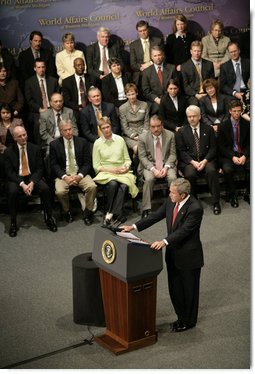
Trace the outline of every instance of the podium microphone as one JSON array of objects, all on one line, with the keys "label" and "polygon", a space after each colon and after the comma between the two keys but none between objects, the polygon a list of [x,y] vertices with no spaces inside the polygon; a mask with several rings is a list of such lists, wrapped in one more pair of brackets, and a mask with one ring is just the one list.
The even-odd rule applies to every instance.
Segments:
[{"label": "podium microphone", "polygon": [[127,219],[125,216],[123,216],[121,217],[118,219],[117,218],[117,222],[112,224],[110,229],[115,233],[119,231],[121,231],[121,229],[119,229],[119,226],[128,220]]}]

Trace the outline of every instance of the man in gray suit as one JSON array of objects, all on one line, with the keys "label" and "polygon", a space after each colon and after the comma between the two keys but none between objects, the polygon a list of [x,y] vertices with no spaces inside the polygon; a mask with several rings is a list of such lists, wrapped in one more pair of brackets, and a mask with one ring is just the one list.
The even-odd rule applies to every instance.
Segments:
[{"label": "man in gray suit", "polygon": [[52,93],[50,100],[50,108],[45,111],[40,113],[40,117],[39,121],[40,125],[40,134],[41,138],[42,148],[46,157],[49,155],[49,145],[51,141],[60,136],[60,133],[58,125],[61,120],[71,120],[73,125],[74,135],[78,136],[78,131],[75,117],[73,113],[73,110],[65,107],[63,107],[63,98],[61,94],[57,93]]},{"label": "man in gray suit", "polygon": [[161,100],[161,97],[166,93],[168,84],[170,79],[174,78],[178,79],[176,71],[174,65],[165,63],[165,54],[163,49],[159,46],[153,46],[151,49],[151,59],[153,64],[145,69],[142,73],[142,89],[143,95],[145,99],[150,107],[150,111],[151,115],[158,113]]},{"label": "man in gray suit", "polygon": [[170,131],[164,129],[163,124],[158,115],[153,115],[150,119],[150,130],[146,133],[139,135],[138,150],[139,162],[138,173],[143,179],[142,215],[142,218],[147,217],[149,215],[151,208],[151,200],[153,193],[153,187],[156,179],[167,179],[168,185],[170,185],[172,181],[176,179],[176,150],[174,134]]}]

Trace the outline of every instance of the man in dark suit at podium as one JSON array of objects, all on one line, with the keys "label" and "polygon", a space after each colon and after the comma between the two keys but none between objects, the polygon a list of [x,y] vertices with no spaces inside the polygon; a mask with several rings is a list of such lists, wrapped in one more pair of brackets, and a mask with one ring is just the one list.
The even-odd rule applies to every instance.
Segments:
[{"label": "man in dark suit at podium", "polygon": [[166,252],[165,259],[167,267],[169,292],[172,303],[178,318],[175,322],[171,323],[170,327],[173,332],[181,332],[189,329],[195,327],[197,321],[199,298],[199,287],[201,267],[204,266],[202,244],[200,240],[200,229],[203,213],[203,209],[199,201],[190,195],[191,187],[189,181],[183,178],[178,178],[171,183],[170,188],[170,199],[167,199],[159,209],[143,219],[130,226],[125,225],[119,227],[124,231],[128,232],[135,229],[141,231],[166,218],[167,230],[168,234],[164,239],[156,241],[150,245],[153,250],[159,250],[166,246]]}]

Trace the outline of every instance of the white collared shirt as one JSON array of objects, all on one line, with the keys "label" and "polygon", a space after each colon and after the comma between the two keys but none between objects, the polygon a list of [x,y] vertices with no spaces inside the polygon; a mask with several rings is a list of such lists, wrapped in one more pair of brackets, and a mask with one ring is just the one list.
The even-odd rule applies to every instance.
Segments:
[{"label": "white collared shirt", "polygon": [[171,100],[172,100],[177,111],[178,111],[178,101],[177,97],[173,97],[170,95]]},{"label": "white collared shirt", "polygon": [[123,83],[122,76],[117,78],[113,76],[113,77],[115,80],[118,92],[118,100],[124,100],[128,97],[126,97]]}]

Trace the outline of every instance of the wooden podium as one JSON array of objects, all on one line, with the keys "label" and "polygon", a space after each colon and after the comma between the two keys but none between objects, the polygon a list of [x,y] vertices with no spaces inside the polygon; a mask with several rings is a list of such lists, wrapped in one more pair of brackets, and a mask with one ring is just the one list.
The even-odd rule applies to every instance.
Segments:
[{"label": "wooden podium", "polygon": [[106,325],[106,330],[104,334],[95,338],[96,342],[117,355],[153,344],[157,341],[157,334],[155,329],[156,311],[157,276],[163,268],[162,251],[155,251],[150,248],[149,245],[133,243],[124,238],[118,236],[107,229],[101,228],[97,228],[95,232],[95,237],[92,258],[99,268],[101,286]]}]

